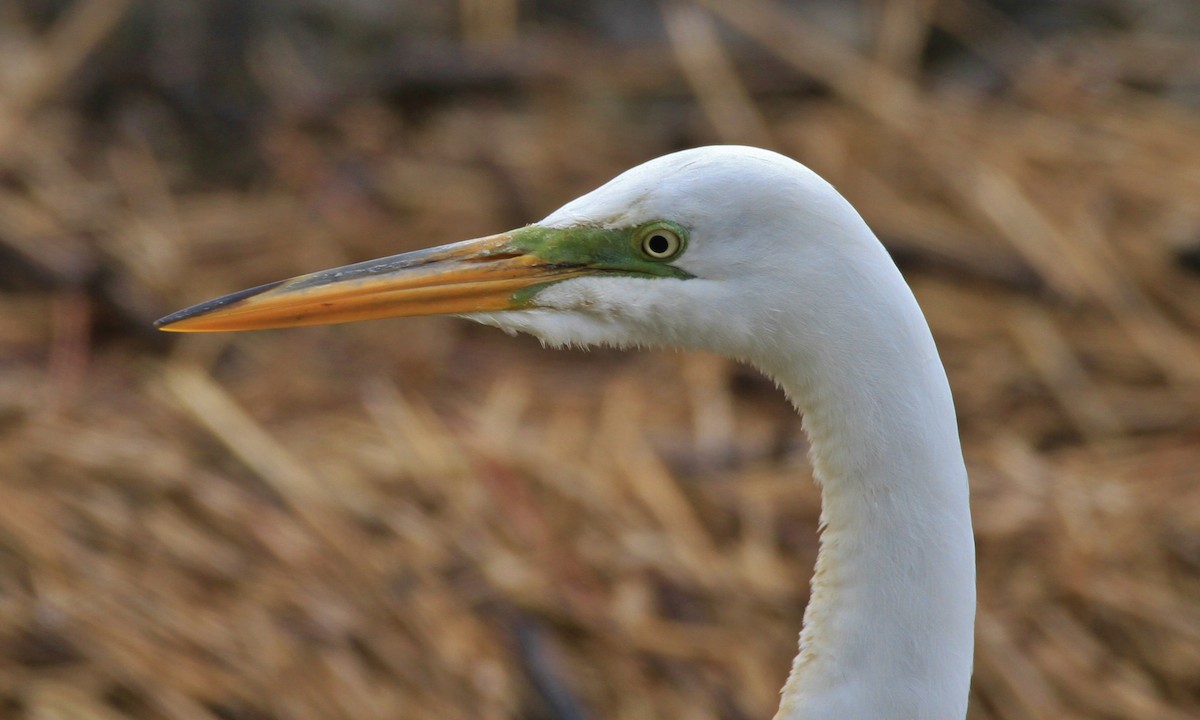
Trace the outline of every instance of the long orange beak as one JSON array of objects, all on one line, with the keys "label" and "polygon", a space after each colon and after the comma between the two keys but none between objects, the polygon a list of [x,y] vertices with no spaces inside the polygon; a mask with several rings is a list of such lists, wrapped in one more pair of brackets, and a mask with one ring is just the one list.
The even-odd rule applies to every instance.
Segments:
[{"label": "long orange beak", "polygon": [[235,331],[339,323],[386,317],[468,313],[517,309],[534,288],[588,272],[583,266],[549,263],[511,244],[511,235],[506,233],[344,266],[244,290],[176,312],[155,322],[161,330],[185,332]]}]

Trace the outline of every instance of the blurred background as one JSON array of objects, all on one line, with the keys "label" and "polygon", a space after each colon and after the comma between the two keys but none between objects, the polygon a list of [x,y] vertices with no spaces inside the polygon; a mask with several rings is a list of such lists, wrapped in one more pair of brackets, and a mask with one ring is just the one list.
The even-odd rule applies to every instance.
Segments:
[{"label": "blurred background", "polygon": [[864,214],[906,273],[930,319],[954,386],[973,488],[981,598],[971,719],[1190,718],[1200,716],[1200,6],[1190,0],[698,0],[648,3],[631,0],[6,0],[0,14],[0,718],[311,720],[330,718],[715,719],[770,718],[796,645],[816,543],[819,506],[797,417],[768,380],[723,359],[697,354],[542,351],[535,341],[441,318],[247,334],[175,337],[153,331],[155,317],[210,297],[297,273],[522,226],[640,161],[677,149],[722,141],[763,145],[802,160],[835,184]]}]

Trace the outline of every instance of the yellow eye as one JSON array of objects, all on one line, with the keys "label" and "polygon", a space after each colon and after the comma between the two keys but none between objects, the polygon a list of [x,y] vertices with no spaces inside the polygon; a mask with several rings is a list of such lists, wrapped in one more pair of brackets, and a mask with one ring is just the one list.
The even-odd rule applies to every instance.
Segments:
[{"label": "yellow eye", "polygon": [[683,243],[679,235],[671,229],[663,227],[656,227],[642,238],[642,250],[648,256],[654,259],[667,259],[675,256],[682,250]]}]

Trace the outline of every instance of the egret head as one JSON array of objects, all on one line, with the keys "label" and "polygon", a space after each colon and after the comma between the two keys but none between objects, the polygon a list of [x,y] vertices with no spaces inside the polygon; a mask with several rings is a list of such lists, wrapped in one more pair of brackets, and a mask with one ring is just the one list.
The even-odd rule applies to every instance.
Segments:
[{"label": "egret head", "polygon": [[220,331],[334,323],[390,316],[454,314],[514,332],[529,332],[550,345],[672,346],[705,349],[746,357],[771,329],[774,314],[802,312],[805,305],[835,290],[830,266],[860,251],[846,227],[862,221],[829,185],[795,161],[766,150],[730,145],[687,150],[658,158],[623,173],[605,185],[565,205],[540,222],[506,233],[323,271],[243,291],[180,311],[159,321],[161,328],[176,331]]}]

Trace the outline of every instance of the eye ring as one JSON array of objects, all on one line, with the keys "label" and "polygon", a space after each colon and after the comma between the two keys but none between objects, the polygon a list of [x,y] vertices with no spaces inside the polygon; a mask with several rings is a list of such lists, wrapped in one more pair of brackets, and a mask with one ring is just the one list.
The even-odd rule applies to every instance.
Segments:
[{"label": "eye ring", "polygon": [[650,258],[656,260],[666,260],[674,257],[682,251],[684,244],[680,234],[670,228],[658,226],[645,233],[641,242],[641,248],[643,253]]}]

